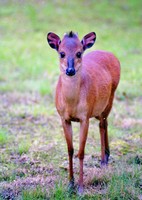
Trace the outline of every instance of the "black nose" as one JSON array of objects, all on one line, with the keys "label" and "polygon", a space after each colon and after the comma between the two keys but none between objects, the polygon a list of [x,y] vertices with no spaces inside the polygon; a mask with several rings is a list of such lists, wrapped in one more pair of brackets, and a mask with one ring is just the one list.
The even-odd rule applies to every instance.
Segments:
[{"label": "black nose", "polygon": [[66,71],[66,75],[71,76],[75,75],[75,69],[70,67],[71,68],[67,68]]}]

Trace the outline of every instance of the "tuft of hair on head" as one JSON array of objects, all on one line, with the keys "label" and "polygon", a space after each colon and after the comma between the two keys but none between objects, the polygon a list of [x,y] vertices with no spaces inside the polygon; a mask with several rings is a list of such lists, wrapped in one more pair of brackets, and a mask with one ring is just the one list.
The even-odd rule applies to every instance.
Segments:
[{"label": "tuft of hair on head", "polygon": [[75,33],[74,35],[73,31],[70,31],[68,35],[70,37],[74,37]]},{"label": "tuft of hair on head", "polygon": [[65,34],[65,37],[73,38],[77,37],[77,33],[76,35],[73,31],[69,31],[71,32]]}]

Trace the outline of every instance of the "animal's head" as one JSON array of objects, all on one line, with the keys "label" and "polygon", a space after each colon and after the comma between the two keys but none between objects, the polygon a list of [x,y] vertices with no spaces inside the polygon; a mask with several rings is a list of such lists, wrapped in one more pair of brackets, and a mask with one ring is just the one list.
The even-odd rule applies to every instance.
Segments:
[{"label": "animal's head", "polygon": [[84,38],[80,41],[77,34],[76,34],[71,31],[67,34],[65,34],[62,40],[61,40],[59,36],[54,33],[51,32],[47,34],[47,40],[51,48],[55,49],[58,53],[60,58],[60,66],[62,73],[64,73],[69,76],[74,76],[79,70],[81,66],[82,59],[82,55],[84,51],[88,48],[92,47],[95,42],[96,38],[96,34],[93,32],[89,33],[83,37]]}]

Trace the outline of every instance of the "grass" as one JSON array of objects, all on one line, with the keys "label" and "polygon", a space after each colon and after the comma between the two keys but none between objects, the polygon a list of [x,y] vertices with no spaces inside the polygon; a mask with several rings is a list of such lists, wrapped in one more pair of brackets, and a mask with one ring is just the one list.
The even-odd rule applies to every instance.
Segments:
[{"label": "grass", "polygon": [[25,153],[28,153],[29,149],[31,145],[29,141],[24,141],[20,142],[20,144],[18,146],[18,153],[21,155]]},{"label": "grass", "polygon": [[[100,170],[100,138],[98,130],[98,122],[91,118],[88,138],[86,148],[86,154],[84,164],[85,188],[85,194],[81,199],[115,200],[124,199],[142,199],[142,178],[140,173],[142,170],[142,150],[141,146],[142,142],[142,133],[141,129],[142,121],[142,114],[141,109],[142,97],[141,93],[142,83],[142,70],[141,65],[142,61],[141,20],[142,16],[141,11],[141,0],[134,1],[130,0],[118,1],[109,1],[105,0],[95,1],[35,1],[13,1],[0,1],[0,199],[11,199],[80,199],[74,192],[72,195],[67,192],[68,175],[67,171],[68,165],[66,144],[62,134],[62,130],[59,117],[54,106],[54,93],[59,73],[58,60],[58,54],[48,46],[46,39],[47,32],[53,31],[62,37],[65,32],[72,30],[78,32],[80,39],[89,32],[95,31],[97,35],[97,39],[94,47],[90,50],[101,49],[113,52],[119,59],[121,63],[121,80],[116,95],[113,108],[109,118],[109,138],[111,150],[111,156],[108,169]],[[74,146],[76,155],[78,148],[78,139],[79,125],[74,123]],[[74,158],[75,184],[77,184],[79,163],[77,158]]]},{"label": "grass", "polygon": [[8,135],[5,129],[0,129],[0,146],[2,146],[7,143],[9,138],[8,139]]},{"label": "grass", "polygon": [[90,186],[92,190],[92,195],[88,195],[88,192],[86,188],[86,195],[80,197],[73,193],[72,194],[68,192],[66,186],[64,186],[62,182],[59,182],[55,187],[51,193],[49,199],[78,199],[86,200],[87,199],[92,199],[101,200],[105,199],[107,200],[112,199],[119,200],[134,199],[139,200],[140,198],[141,188],[141,184],[142,184],[140,176],[141,176],[141,171],[140,173],[141,168],[140,166],[133,163],[133,164],[129,165],[129,167],[127,170],[126,160],[121,160],[120,162],[121,166],[121,170],[117,165],[115,169],[115,174],[112,170],[112,168],[105,169],[105,173],[99,169],[95,169],[97,170],[97,172],[94,177],[93,173],[89,176],[93,178],[92,179],[90,183]]},{"label": "grass", "polygon": [[134,165],[131,165],[127,170],[123,168],[119,169],[117,169],[118,171],[117,173],[113,175],[109,186],[109,193],[108,198],[113,199],[139,199],[139,194],[141,193],[140,184],[140,175],[139,171],[140,169]]},{"label": "grass", "polygon": [[43,190],[42,188],[38,187],[34,189],[29,191],[28,190],[24,190],[22,193],[22,199],[25,200],[31,200],[35,199],[40,200],[46,199],[46,194]]}]

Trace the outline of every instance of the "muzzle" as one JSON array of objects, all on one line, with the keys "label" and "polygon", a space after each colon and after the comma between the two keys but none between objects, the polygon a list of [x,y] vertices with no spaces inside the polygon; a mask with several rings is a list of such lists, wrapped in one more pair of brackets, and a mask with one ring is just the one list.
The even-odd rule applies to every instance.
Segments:
[{"label": "muzzle", "polygon": [[68,66],[66,70],[66,75],[71,76],[75,75],[76,73],[74,66],[74,59],[70,58],[68,58],[67,65]]}]

